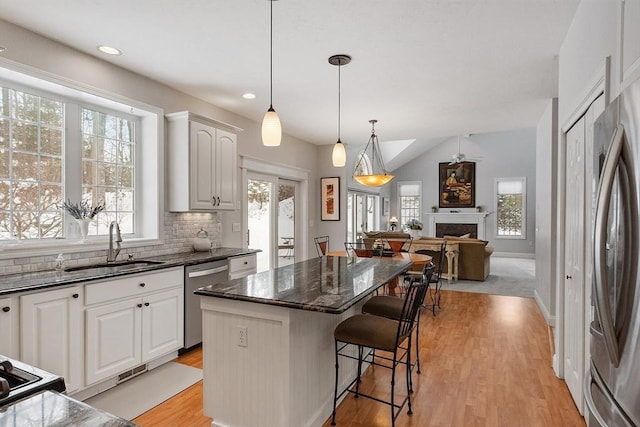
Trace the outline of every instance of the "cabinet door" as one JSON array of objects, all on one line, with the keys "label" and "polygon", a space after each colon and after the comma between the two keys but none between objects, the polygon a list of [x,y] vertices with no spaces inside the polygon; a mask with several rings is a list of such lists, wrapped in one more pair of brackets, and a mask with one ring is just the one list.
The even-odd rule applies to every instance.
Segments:
[{"label": "cabinet door", "polygon": [[175,289],[142,297],[144,302],[142,325],[142,361],[145,362],[166,354],[183,347],[184,323],[183,288],[177,288]]},{"label": "cabinet door", "polygon": [[216,209],[235,210],[235,205],[237,185],[237,146],[236,135],[221,130],[217,130],[216,138],[217,142],[215,168],[216,166],[216,197],[219,197],[219,202],[217,199]]},{"label": "cabinet door", "polygon": [[83,290],[82,286],[77,286],[21,296],[20,300],[21,360],[26,363],[64,377],[68,394],[83,387],[82,383],[84,360],[84,331],[82,314],[83,306]]},{"label": "cabinet door", "polygon": [[0,354],[15,359],[20,359],[19,354],[19,338],[18,340],[19,333],[18,324],[19,320],[18,311],[18,305],[17,298],[8,297],[0,299]]},{"label": "cabinet door", "polygon": [[141,298],[135,298],[120,302],[103,305],[86,310],[87,330],[86,383],[88,385],[120,373],[141,363],[141,323],[143,307]]},{"label": "cabinet door", "polygon": [[213,198],[217,197],[215,185],[215,180],[216,169],[214,163],[216,144],[216,129],[212,127],[196,122],[191,121],[190,124],[190,172],[190,182],[189,186],[190,196],[190,208],[197,210],[210,210],[214,209]]}]

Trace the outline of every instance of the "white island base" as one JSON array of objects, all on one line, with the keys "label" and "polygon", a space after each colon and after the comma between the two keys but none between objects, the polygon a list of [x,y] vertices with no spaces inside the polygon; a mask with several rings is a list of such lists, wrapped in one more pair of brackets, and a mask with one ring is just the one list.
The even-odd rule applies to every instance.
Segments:
[{"label": "white island base", "polygon": [[[360,312],[364,300],[339,315],[243,301],[205,296],[200,296],[203,313],[204,414],[213,418],[212,425],[218,427],[245,427],[268,426],[288,427],[321,426],[330,416],[332,411],[335,371],[335,363],[333,331],[338,323],[348,317]],[[340,389],[344,389],[350,380],[355,378],[356,362],[340,357]],[[240,334],[246,328],[247,347],[240,345]]]}]

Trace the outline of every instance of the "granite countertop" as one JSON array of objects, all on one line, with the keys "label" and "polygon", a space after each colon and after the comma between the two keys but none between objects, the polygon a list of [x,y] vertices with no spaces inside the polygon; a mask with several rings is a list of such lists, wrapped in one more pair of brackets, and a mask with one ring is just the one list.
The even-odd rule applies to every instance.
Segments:
[{"label": "granite countertop", "polygon": [[327,256],[315,258],[219,284],[210,285],[199,289],[194,293],[199,295],[253,302],[307,310],[338,314],[343,312],[374,290],[406,270],[412,265],[411,261],[396,261],[371,258],[355,258]]},{"label": "granite countertop", "polygon": [[53,287],[76,284],[94,280],[98,280],[179,266],[191,265],[259,252],[259,250],[221,247],[205,252],[189,252],[144,258],[151,260],[164,262],[159,264],[129,266],[116,270],[110,267],[96,268],[72,271],[65,271],[49,270],[0,276],[0,295]]},{"label": "granite countertop", "polygon": [[65,426],[121,427],[136,426],[136,424],[98,409],[59,393],[46,390],[0,408],[0,426],[7,427],[34,426],[42,427]]}]

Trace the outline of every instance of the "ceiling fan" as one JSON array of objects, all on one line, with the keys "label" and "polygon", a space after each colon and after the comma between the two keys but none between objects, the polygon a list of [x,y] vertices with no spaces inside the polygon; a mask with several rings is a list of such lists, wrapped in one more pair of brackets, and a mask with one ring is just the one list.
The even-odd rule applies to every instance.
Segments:
[{"label": "ceiling fan", "polygon": [[460,135],[458,135],[458,152],[452,155],[452,159],[448,165],[452,165],[467,161],[480,161],[483,159],[479,158],[467,158],[465,154],[461,152],[460,145]]}]

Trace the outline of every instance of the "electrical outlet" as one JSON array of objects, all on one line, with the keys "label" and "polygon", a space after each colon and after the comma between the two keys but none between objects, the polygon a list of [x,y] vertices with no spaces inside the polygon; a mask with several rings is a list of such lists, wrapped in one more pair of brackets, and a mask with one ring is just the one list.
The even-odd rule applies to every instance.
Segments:
[{"label": "electrical outlet", "polygon": [[237,328],[238,332],[237,339],[237,345],[243,347],[248,347],[248,328],[244,326],[238,326]]}]

